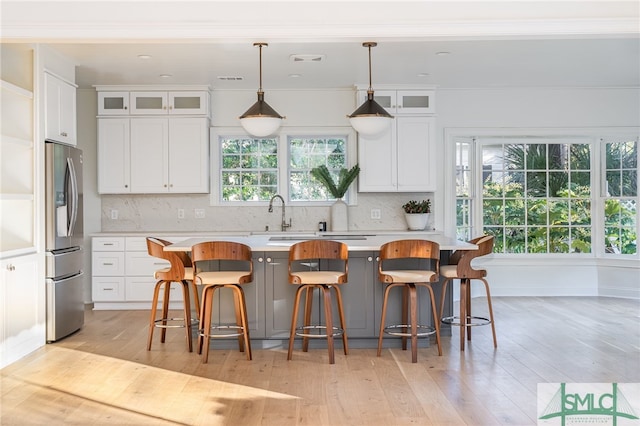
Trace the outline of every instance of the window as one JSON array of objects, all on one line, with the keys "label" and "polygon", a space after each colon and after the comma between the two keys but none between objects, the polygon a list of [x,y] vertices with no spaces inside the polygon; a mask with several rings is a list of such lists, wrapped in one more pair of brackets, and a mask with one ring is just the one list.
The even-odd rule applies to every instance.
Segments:
[{"label": "window", "polygon": [[637,220],[638,147],[637,141],[626,141],[616,142],[602,141],[604,152],[603,158],[604,182],[602,186],[604,202],[604,244],[606,253],[623,254],[637,254]]},{"label": "window", "polygon": [[221,157],[221,188],[223,201],[268,201],[278,191],[278,148],[277,139],[255,139],[235,137],[223,137],[219,138]]},{"label": "window", "polygon": [[467,241],[473,238],[472,217],[472,202],[473,180],[471,165],[473,158],[472,154],[473,144],[471,139],[463,139],[461,140],[456,140],[456,167],[455,171],[456,179],[456,237],[460,240]]},{"label": "window", "polygon": [[[310,169],[325,164],[337,180],[340,169],[352,167],[356,162],[355,132],[349,127],[335,127],[315,128],[293,127],[283,128],[279,135],[267,138],[255,139],[247,135],[240,128],[232,127],[225,128],[217,127],[212,136],[211,205],[265,205],[274,195],[279,194],[289,203],[308,204],[306,205],[330,204],[332,198],[325,188],[310,175]],[[356,193],[347,193],[349,203],[354,203]]]},{"label": "window", "polygon": [[331,195],[326,190],[324,186],[310,176],[310,169],[325,164],[337,183],[340,169],[347,167],[347,157],[346,152],[347,136],[317,137],[289,136],[288,141],[290,164],[289,177],[290,201],[325,201],[331,199]]},{"label": "window", "polygon": [[455,192],[457,237],[466,240],[481,233],[495,235],[494,252],[516,254],[585,254],[602,254],[637,255],[638,204],[638,140],[630,138],[598,140],[592,137],[553,137],[528,135],[512,137],[453,137],[452,142],[455,146]]}]

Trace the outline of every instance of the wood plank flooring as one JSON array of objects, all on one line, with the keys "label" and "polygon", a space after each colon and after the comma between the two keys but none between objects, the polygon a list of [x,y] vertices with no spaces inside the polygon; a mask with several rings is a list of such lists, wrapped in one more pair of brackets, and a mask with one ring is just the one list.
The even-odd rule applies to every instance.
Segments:
[{"label": "wood plank flooring", "polygon": [[[81,425],[259,425],[278,426],[319,425],[536,425],[537,382],[640,382],[640,301],[608,298],[493,298],[499,347],[494,351],[489,327],[476,327],[464,353],[459,352],[457,328],[451,337],[443,337],[443,357],[438,357],[435,345],[419,349],[418,363],[412,365],[410,351],[386,348],[378,358],[375,349],[351,349],[348,357],[336,350],[336,365],[329,365],[326,350],[312,348],[308,354],[296,349],[293,361],[286,361],[286,348],[254,349],[252,362],[237,350],[213,349],[205,366],[196,353],[187,353],[182,330],[169,330],[166,344],[161,344],[157,335],[151,352],[146,351],[147,311],[87,311],[85,328],[71,337],[42,348],[0,371],[0,425],[76,424]],[[474,309],[480,314],[483,299],[473,299]]]}]

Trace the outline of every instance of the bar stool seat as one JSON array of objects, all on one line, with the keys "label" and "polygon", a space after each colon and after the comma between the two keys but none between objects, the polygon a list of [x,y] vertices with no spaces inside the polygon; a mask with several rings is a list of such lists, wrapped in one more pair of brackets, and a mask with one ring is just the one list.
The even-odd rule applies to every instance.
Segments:
[{"label": "bar stool seat", "polygon": [[[241,285],[253,282],[253,273],[252,252],[249,246],[240,243],[224,241],[214,241],[197,244],[192,247],[192,260],[198,269],[194,279],[196,285],[202,286],[202,304],[200,310],[200,318],[198,346],[198,353],[202,355],[203,364],[208,362],[210,339],[237,337],[240,352],[245,352],[248,360],[252,359],[249,328],[244,291]],[[215,292],[221,289],[229,289],[233,292],[235,315],[235,324],[212,324]],[[213,271],[204,269],[201,265],[210,261],[225,261],[233,264],[233,270],[222,269]]]},{"label": "bar stool seat", "polygon": [[[485,278],[488,271],[481,269],[474,269],[471,265],[471,260],[493,253],[494,236],[481,236],[468,241],[478,246],[478,250],[459,250],[453,253],[450,258],[449,265],[442,266],[440,272],[444,278],[440,308],[441,322],[460,327],[460,350],[465,351],[465,334],[470,342],[471,338],[471,327],[487,325],[491,324],[494,348],[497,348],[497,342],[489,285]],[[489,317],[473,316],[471,312],[471,283],[474,279],[483,282],[486,293]],[[442,317],[444,308],[446,289],[449,282],[456,279],[460,279],[460,304],[459,315],[455,316]]]},{"label": "bar stool seat", "polygon": [[[165,342],[167,328],[185,328],[188,348],[192,352],[192,336],[191,329],[194,322],[191,317],[191,311],[189,289],[190,282],[193,289],[196,311],[198,313],[198,297],[197,290],[193,282],[193,269],[190,259],[185,253],[164,251],[164,247],[172,243],[158,238],[148,237],[146,241],[149,255],[169,261],[171,266],[154,271],[154,278],[158,280],[154,288],[154,293],[152,302],[147,345],[147,350],[151,350],[154,328],[161,328],[161,343]],[[169,317],[170,291],[172,282],[180,283],[183,294],[183,310],[184,314],[182,318]],[[160,318],[157,317],[157,307],[161,292],[163,294],[162,301],[162,306]]]},{"label": "bar stool seat", "polygon": [[[330,365],[335,363],[334,346],[334,337],[342,337],[344,354],[348,355],[348,344],[342,297],[339,286],[347,282],[348,272],[348,247],[344,243],[328,240],[311,240],[299,242],[291,246],[289,252],[289,284],[298,285],[296,293],[293,311],[287,360],[292,360],[293,349],[295,336],[303,337],[303,351],[307,353],[309,338],[326,338]],[[313,299],[313,293],[315,289],[319,290],[323,298],[324,308],[324,324],[311,324],[311,318]],[[304,321],[302,326],[298,327],[297,323],[301,297],[303,292],[307,292],[303,314]],[[340,326],[333,326],[332,297],[332,290],[335,294]],[[321,270],[320,266],[325,261],[328,269]]]},{"label": "bar stool seat", "polygon": [[[378,344],[377,356],[381,356],[383,338],[384,334],[402,337],[402,349],[407,350],[407,339],[411,338],[412,360],[413,364],[417,362],[417,339],[435,334],[438,348],[438,355],[442,355],[440,338],[439,321],[432,284],[439,281],[439,263],[440,251],[438,243],[426,240],[397,240],[381,245],[380,252],[378,270],[379,281],[386,285],[384,292]],[[400,286],[403,290],[402,305],[402,324],[385,325],[390,289]],[[418,324],[418,291],[420,287],[428,289],[434,325]],[[429,268],[415,269],[415,263],[427,261],[431,264]],[[408,262],[408,269],[399,269],[398,261]]]}]

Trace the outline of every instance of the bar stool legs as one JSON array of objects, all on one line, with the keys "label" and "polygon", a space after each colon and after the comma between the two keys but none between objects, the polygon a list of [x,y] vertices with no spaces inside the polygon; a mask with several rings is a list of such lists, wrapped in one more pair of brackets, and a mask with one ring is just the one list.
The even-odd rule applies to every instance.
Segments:
[{"label": "bar stool legs", "polygon": [[[303,337],[302,347],[304,352],[308,351],[309,338],[326,338],[330,364],[335,364],[334,345],[334,337],[342,335],[344,355],[348,355],[348,344],[341,292],[338,286],[334,286],[322,284],[308,284],[299,286],[296,292],[295,301],[293,310],[287,359],[292,360],[295,335]],[[324,305],[325,325],[311,325],[311,317],[313,302],[313,291],[316,287],[320,290],[323,298]],[[337,308],[340,320],[340,328],[334,327],[333,323],[332,306],[332,297],[331,293],[332,289],[335,291]],[[305,306],[303,316],[303,326],[298,328],[297,323],[301,296],[303,291],[305,292]],[[324,334],[311,334],[312,329],[322,329],[326,330]]]},{"label": "bar stool legs", "polygon": [[[208,359],[210,342],[210,338],[224,338],[237,336],[239,348],[239,352],[245,352],[248,360],[252,360],[252,357],[245,299],[243,290],[239,285],[229,284],[223,285],[209,285],[204,287],[202,297],[202,305],[200,309],[201,315],[201,320],[199,328],[198,353],[202,355],[203,363],[207,363]],[[212,325],[213,305],[215,292],[222,288],[228,288],[233,291],[234,299],[236,321],[236,325]],[[222,330],[220,329],[235,330],[237,332],[214,334],[211,330]]]},{"label": "bar stool legs", "polygon": [[[192,323],[191,319],[190,306],[189,286],[187,281],[180,281],[183,292],[183,318],[169,318],[169,309],[171,281],[160,280],[155,285],[150,318],[147,347],[147,350],[151,350],[154,328],[161,328],[161,343],[165,342],[167,328],[185,328],[188,348],[192,353],[192,336],[191,329]],[[161,290],[163,293],[163,299],[160,319],[157,317],[157,306]],[[184,322],[181,324],[172,324],[180,321]]]},{"label": "bar stool legs", "polygon": [[[482,281],[485,288],[488,308],[489,318],[481,317],[472,315],[471,306],[471,279],[465,278],[460,279],[460,293],[459,316],[442,317],[441,321],[446,324],[460,327],[460,350],[465,351],[465,334],[467,340],[471,341],[471,335],[472,327],[490,324],[491,325],[494,348],[497,348],[497,341],[495,329],[495,325],[489,286],[488,282],[482,278],[473,278]],[[442,313],[444,309],[444,297],[448,283],[452,279],[447,279],[443,284],[440,312]]]},{"label": "bar stool legs", "polygon": [[[400,336],[402,340],[402,349],[407,350],[407,339],[411,337],[412,363],[417,363],[417,341],[418,337],[430,335],[435,333],[439,356],[443,355],[440,338],[439,320],[435,303],[435,296],[430,285],[424,285],[417,284],[428,289],[430,296],[431,307],[434,323],[434,327],[418,324],[418,297],[416,283],[394,283],[388,285],[385,289],[384,294],[380,326],[378,344],[377,356],[381,356],[383,337],[385,333],[391,335]],[[385,326],[386,315],[390,290],[394,287],[402,286],[403,295],[402,298],[402,316],[403,324],[395,325]],[[418,331],[423,329],[427,331]],[[393,331],[397,329],[401,331]]]}]

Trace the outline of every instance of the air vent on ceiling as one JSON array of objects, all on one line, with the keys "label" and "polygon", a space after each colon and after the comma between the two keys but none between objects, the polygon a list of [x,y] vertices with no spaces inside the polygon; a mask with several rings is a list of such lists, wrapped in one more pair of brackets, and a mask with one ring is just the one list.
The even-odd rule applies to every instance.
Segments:
[{"label": "air vent on ceiling", "polygon": [[326,55],[322,54],[292,54],[294,55],[290,55],[290,60],[293,62],[320,62],[324,60]]},{"label": "air vent on ceiling", "polygon": [[242,81],[244,77],[240,76],[217,76],[218,81],[219,80],[228,81]]}]

